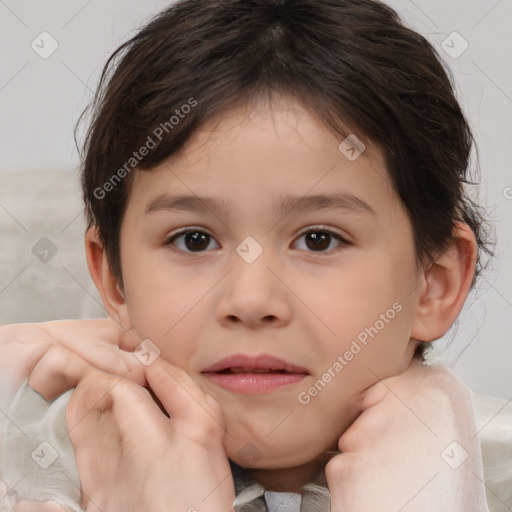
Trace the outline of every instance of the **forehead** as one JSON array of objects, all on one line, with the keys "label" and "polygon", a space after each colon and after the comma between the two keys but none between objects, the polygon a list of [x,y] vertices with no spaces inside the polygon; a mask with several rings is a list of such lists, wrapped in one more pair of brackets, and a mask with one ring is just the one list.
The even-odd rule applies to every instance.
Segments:
[{"label": "forehead", "polygon": [[144,206],[144,210],[151,209],[164,193],[186,196],[216,196],[218,205],[226,212],[237,206],[249,205],[256,196],[275,211],[292,204],[293,198],[333,194],[344,195],[347,202],[366,204],[377,213],[387,210],[399,200],[390,183],[383,152],[368,140],[361,141],[352,134],[348,137],[332,134],[315,115],[293,100],[284,98],[271,104],[261,101],[249,106],[239,106],[209,121],[197,130],[181,151],[150,171],[136,171],[132,188],[132,199]]}]

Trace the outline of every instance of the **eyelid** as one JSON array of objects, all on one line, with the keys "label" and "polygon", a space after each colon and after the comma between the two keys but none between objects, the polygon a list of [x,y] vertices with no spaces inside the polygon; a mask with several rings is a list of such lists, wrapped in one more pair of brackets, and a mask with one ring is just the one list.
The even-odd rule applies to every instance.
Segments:
[{"label": "eyelid", "polygon": [[[337,235],[348,243],[349,241],[346,235],[342,234],[334,229],[324,225],[308,225],[300,230],[296,237],[298,237],[310,231],[314,231],[315,229],[319,231],[323,231],[332,234]],[[197,231],[203,232],[213,238],[215,238],[213,234],[207,229],[203,227],[199,226],[186,226],[188,227],[178,229],[172,232],[165,236],[165,240],[168,241],[177,236],[183,234],[190,232]]]},{"label": "eyelid", "polygon": [[183,251],[174,247],[172,243],[175,239],[179,237],[187,234],[191,232],[199,232],[203,233],[207,235],[218,244],[220,245],[215,236],[210,233],[208,229],[200,226],[189,226],[177,229],[165,236],[163,243],[164,246],[180,253],[185,253],[189,254],[200,255],[208,251],[200,251],[196,252],[192,251]]},{"label": "eyelid", "polygon": [[165,240],[169,240],[179,235],[197,231],[198,232],[202,232],[214,238],[214,235],[211,234],[208,229],[201,226],[197,226],[191,225],[193,226],[182,227],[184,228],[179,228],[173,231],[165,236]]},{"label": "eyelid", "polygon": [[334,229],[324,225],[309,225],[301,230],[298,234],[294,239],[293,243],[297,243],[297,240],[305,234],[309,232],[321,232],[326,233],[338,240],[339,244],[338,246],[328,250],[324,251],[305,251],[309,254],[314,254],[323,255],[326,257],[341,250],[346,247],[352,245],[352,243],[348,238],[348,237]]},{"label": "eyelid", "polygon": [[297,237],[301,236],[306,233],[311,231],[315,231],[315,230],[324,232],[338,236],[346,242],[349,243],[348,237],[335,229],[325,225],[309,225],[303,229],[299,231]]}]

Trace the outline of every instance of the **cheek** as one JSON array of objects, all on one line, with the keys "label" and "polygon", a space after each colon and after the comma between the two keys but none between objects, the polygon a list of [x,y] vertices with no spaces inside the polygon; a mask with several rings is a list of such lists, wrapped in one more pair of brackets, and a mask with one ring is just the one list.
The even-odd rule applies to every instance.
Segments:
[{"label": "cheek", "polygon": [[[370,266],[362,266],[360,272],[354,271],[331,282],[332,295],[329,301],[318,296],[318,301],[322,303],[321,312],[331,334],[325,329],[320,337],[317,333],[318,347],[322,352],[323,371],[333,373],[337,376],[329,386],[351,393],[360,393],[381,378],[402,373],[404,366],[404,362],[409,356],[411,309],[397,275],[384,272],[385,267],[381,263],[377,271],[372,271]],[[329,375],[325,374],[325,379],[329,379]]]},{"label": "cheek", "polygon": [[182,367],[186,361],[183,354],[189,355],[192,348],[191,341],[198,338],[195,330],[200,329],[196,322],[191,322],[194,316],[193,311],[206,291],[206,285],[201,286],[202,279],[191,276],[185,272],[174,269],[159,258],[149,257],[141,252],[135,256],[127,256],[123,262],[123,270],[126,302],[132,326],[142,339],[149,338],[158,346],[164,359],[172,363],[179,363]]}]

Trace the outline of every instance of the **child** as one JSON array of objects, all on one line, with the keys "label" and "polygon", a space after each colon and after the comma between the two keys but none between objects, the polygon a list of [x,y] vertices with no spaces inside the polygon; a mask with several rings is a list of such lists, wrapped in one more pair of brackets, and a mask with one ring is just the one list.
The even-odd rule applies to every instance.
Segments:
[{"label": "child", "polygon": [[[37,411],[35,434],[68,428],[77,468],[66,462],[43,475],[54,483],[55,491],[18,493],[20,498],[55,501],[77,511],[79,503],[88,510],[175,510],[207,512],[266,510],[487,511],[479,447],[469,395],[456,377],[442,367],[421,365],[426,343],[441,337],[452,326],[481,267],[478,253],[487,249],[481,215],[464,190],[472,141],[470,130],[455,98],[447,73],[428,41],[402,24],[393,10],[377,1],[181,0],[159,15],[108,59],[94,103],[83,156],[82,181],[89,228],[86,235],[87,264],[110,317],[124,332],[119,347],[136,355],[125,373],[60,348],[42,349],[9,411],[14,424],[26,419],[27,402]],[[31,457],[45,459],[50,451],[69,456],[70,446],[56,436],[51,445],[38,445]],[[19,451],[29,445],[18,433]],[[3,442],[4,460],[9,459],[8,443]],[[37,467],[30,481],[42,481]],[[6,439],[17,437],[12,425]]]}]

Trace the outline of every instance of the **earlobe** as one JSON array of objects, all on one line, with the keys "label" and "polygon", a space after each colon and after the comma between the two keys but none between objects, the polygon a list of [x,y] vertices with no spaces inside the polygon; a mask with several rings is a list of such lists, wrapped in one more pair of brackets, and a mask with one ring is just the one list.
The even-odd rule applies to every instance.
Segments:
[{"label": "earlobe", "polygon": [[466,223],[456,222],[451,241],[443,252],[436,259],[429,269],[425,271],[423,278],[424,282],[416,307],[416,313],[410,337],[420,341],[432,341],[438,339],[446,333],[455,321],[463,306],[472,284],[474,278],[477,255],[477,246],[474,233]]},{"label": "earlobe", "polygon": [[85,236],[86,259],[90,275],[100,295],[103,304],[109,316],[119,323],[123,330],[127,331],[132,328],[127,311],[126,300],[117,280],[112,273],[106,252],[100,239],[96,227],[93,226],[88,229]]}]

